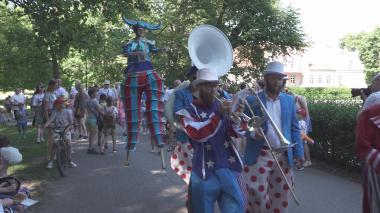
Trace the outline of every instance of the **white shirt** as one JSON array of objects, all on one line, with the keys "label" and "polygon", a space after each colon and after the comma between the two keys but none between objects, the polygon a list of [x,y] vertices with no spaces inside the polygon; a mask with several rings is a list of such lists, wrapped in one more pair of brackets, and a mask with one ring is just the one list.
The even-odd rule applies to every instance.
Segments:
[{"label": "white shirt", "polygon": [[25,104],[26,98],[24,95],[25,94],[20,93],[19,94],[15,94],[11,97],[11,101],[13,105],[12,109],[15,110],[16,110],[20,107],[16,106],[21,103]]},{"label": "white shirt", "polygon": [[113,100],[116,100],[117,98],[117,94],[115,90],[116,89],[111,88],[105,89],[107,88],[100,88],[98,94],[99,98],[101,94],[105,94],[107,96],[111,96]]},{"label": "white shirt", "polygon": [[55,89],[55,94],[57,98],[62,96],[67,98],[67,94],[68,94],[66,90],[62,87],[59,87],[56,91]]},{"label": "white shirt", "polygon": [[[274,122],[281,132],[282,132],[281,111],[281,105],[279,97],[278,97],[274,100],[269,97],[266,94],[266,108],[268,113]],[[268,120],[268,129],[266,135],[268,141],[272,147],[273,148],[277,148],[280,146],[280,142],[279,138],[270,122]]]},{"label": "white shirt", "polygon": [[173,92],[174,90],[175,89],[170,89],[166,91],[164,97],[163,96],[163,101],[166,102],[170,99],[169,98]]},{"label": "white shirt", "polygon": [[379,104],[380,102],[380,91],[376,92],[375,92],[370,95],[365,101],[363,106],[363,110],[364,110],[376,104]]},{"label": "white shirt", "polygon": [[71,96],[75,97],[78,92],[76,88],[74,87],[73,86],[70,92],[70,96]]},{"label": "white shirt", "polygon": [[32,105],[34,107],[41,106],[42,104],[43,99],[44,97],[44,93],[40,93],[42,94],[36,94],[33,96]]}]

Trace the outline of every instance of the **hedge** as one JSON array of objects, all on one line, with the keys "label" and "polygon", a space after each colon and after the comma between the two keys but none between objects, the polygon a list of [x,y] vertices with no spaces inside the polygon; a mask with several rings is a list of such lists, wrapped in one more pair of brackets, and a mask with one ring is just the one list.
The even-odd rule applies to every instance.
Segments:
[{"label": "hedge", "polygon": [[315,145],[310,146],[312,157],[320,159],[325,161],[339,164],[347,168],[354,169],[358,169],[360,164],[354,152],[355,140],[355,136],[356,116],[361,106],[361,100],[357,98],[351,98],[350,89],[345,89],[341,88],[337,89],[331,88],[292,88],[291,91],[306,97],[308,101],[308,105],[312,122],[312,131],[309,135],[316,141]]}]

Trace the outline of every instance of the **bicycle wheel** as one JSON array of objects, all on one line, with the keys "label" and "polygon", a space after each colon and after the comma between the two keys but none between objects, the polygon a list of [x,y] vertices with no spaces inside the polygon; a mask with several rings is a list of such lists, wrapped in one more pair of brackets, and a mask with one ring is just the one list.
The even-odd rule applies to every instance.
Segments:
[{"label": "bicycle wheel", "polygon": [[59,173],[61,177],[65,177],[66,172],[65,171],[67,167],[67,155],[66,148],[64,144],[65,143],[58,143],[56,147],[56,162]]}]

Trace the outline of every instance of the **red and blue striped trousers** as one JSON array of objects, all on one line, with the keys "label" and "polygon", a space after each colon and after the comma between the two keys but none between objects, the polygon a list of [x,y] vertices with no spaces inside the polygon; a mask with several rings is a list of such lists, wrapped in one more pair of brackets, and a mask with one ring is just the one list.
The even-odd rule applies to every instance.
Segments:
[{"label": "red and blue striped trousers", "polygon": [[164,104],[162,100],[163,94],[163,82],[159,75],[153,70],[147,70],[149,71],[137,72],[132,72],[126,73],[125,83],[121,85],[121,96],[123,100],[126,120],[127,138],[127,149],[130,150],[134,149],[138,139],[141,121],[141,99],[144,91],[146,95],[146,111],[147,123],[151,136],[155,141],[156,145],[160,146],[164,144],[163,135],[163,124],[162,120],[164,109]]}]

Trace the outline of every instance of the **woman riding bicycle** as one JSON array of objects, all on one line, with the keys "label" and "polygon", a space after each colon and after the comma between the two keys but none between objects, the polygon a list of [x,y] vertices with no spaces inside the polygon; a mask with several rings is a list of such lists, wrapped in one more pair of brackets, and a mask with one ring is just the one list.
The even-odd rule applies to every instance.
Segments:
[{"label": "woman riding bicycle", "polygon": [[[65,127],[73,124],[73,118],[71,112],[67,109],[65,107],[65,102],[64,98],[60,97],[54,101],[54,109],[49,119],[45,124],[45,128],[50,126],[56,130],[55,132],[65,131],[64,135],[64,139],[67,145],[68,150],[67,150],[69,165],[72,167],[77,167],[77,166],[71,159],[71,133],[70,129]],[[53,162],[51,159],[48,163],[47,168],[50,169],[53,167]],[[54,156],[55,149],[49,149],[49,156]]]}]

